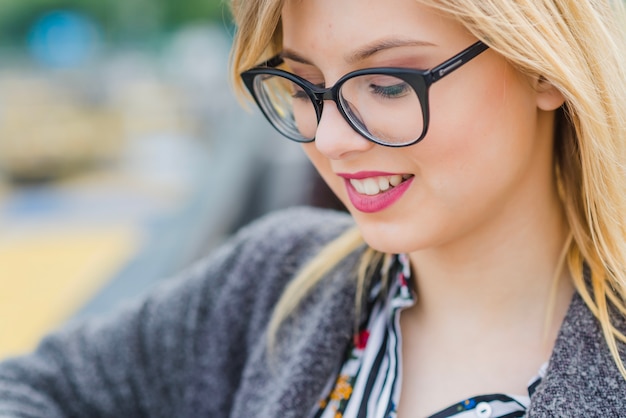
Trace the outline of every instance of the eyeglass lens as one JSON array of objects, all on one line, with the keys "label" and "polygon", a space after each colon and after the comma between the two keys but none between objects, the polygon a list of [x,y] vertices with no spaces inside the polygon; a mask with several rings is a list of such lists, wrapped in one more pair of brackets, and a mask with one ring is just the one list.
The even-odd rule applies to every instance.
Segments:
[{"label": "eyeglass lens", "polygon": [[[424,128],[421,102],[415,90],[405,81],[394,76],[383,74],[366,74],[350,78],[342,84],[339,93],[339,101],[345,115],[355,129],[368,138],[383,144],[398,145],[412,143],[422,135]],[[291,139],[302,142],[309,142],[315,138],[318,124],[316,111],[313,102],[300,85],[282,76],[263,74],[255,78],[254,87],[262,108],[276,128]]]}]

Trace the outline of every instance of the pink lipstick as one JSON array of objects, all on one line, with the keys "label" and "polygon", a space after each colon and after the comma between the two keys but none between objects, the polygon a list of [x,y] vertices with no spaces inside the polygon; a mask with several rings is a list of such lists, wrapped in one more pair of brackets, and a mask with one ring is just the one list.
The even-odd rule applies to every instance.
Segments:
[{"label": "pink lipstick", "polygon": [[354,174],[338,173],[338,175],[344,178],[345,183],[349,199],[355,208],[360,211],[366,213],[373,213],[381,211],[392,205],[401,198],[408,189],[412,183],[414,176],[405,174],[399,174],[380,172],[359,172]]}]

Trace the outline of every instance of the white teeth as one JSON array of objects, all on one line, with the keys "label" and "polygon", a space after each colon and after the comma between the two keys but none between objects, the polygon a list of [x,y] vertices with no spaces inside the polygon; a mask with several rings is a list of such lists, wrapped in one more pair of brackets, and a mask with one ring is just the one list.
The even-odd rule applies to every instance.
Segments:
[{"label": "white teeth", "polygon": [[375,195],[379,193],[380,191],[378,184],[378,182],[373,178],[368,178],[363,181],[363,183],[365,194],[370,195]]},{"label": "white teeth", "polygon": [[388,179],[384,177],[379,177],[378,181],[378,185],[381,191],[385,191],[389,189],[391,187],[389,179]]},{"label": "white teeth", "polygon": [[360,181],[356,181],[358,180],[351,179],[350,182],[359,194],[365,194],[365,189],[363,183]]},{"label": "white teeth", "polygon": [[399,175],[394,175],[389,178],[389,182],[392,186],[396,186],[402,182],[403,180],[403,176]]},{"label": "white teeth", "polygon": [[349,180],[351,184],[359,194],[366,194],[365,191],[364,181],[353,179],[351,179]]},{"label": "white teeth", "polygon": [[398,185],[403,181],[411,177],[411,175],[394,175],[390,176],[385,176],[362,179],[350,179],[350,183],[358,193],[371,196],[376,195]]}]

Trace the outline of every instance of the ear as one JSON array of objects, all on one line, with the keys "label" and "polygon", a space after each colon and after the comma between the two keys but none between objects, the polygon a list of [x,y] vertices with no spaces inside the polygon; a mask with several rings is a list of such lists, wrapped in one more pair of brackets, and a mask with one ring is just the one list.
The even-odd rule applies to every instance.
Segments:
[{"label": "ear", "polygon": [[547,111],[553,111],[562,106],[565,101],[563,94],[549,81],[543,77],[539,77],[537,81],[536,92],[537,90],[537,107],[542,110]]}]

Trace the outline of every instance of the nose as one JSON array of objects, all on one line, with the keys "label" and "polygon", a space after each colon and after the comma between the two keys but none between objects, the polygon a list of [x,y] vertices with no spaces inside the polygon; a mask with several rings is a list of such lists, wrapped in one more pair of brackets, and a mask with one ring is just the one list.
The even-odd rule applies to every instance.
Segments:
[{"label": "nose", "polygon": [[376,144],[366,139],[352,128],[344,118],[333,101],[325,101],[322,115],[316,132],[315,145],[319,152],[334,160],[347,158],[356,154],[367,151],[376,145]]}]

